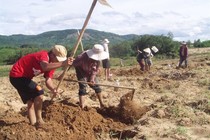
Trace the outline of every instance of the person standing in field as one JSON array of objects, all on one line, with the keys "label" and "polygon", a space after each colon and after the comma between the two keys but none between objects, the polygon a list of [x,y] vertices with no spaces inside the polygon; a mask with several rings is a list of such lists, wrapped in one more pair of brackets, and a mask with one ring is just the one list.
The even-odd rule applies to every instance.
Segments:
[{"label": "person standing in field", "polygon": [[[95,91],[95,92],[98,98],[100,104],[100,108],[104,106],[101,93],[102,91],[99,85],[97,85],[98,81],[97,75],[99,72],[100,61],[108,58],[108,53],[104,51],[104,50],[103,46],[99,44],[95,44],[92,49],[90,49],[82,53],[76,57],[73,63],[74,68],[75,67],[77,79],[79,81],[87,82],[92,83],[88,85]],[[84,108],[85,96],[87,93],[86,88],[86,84],[79,82],[79,93],[78,91],[79,97],[79,104],[81,108]]]},{"label": "person standing in field", "polygon": [[103,43],[104,51],[108,53],[108,58],[103,60],[102,61],[102,65],[104,69],[105,76],[105,80],[108,80],[112,75],[110,72],[110,65],[111,67],[110,62],[109,47],[108,48],[109,40],[107,39],[103,39],[105,40],[101,43]]},{"label": "person standing in field", "polygon": [[185,63],[185,69],[188,65],[188,60],[187,62],[188,54],[188,47],[186,43],[187,42],[182,42],[179,50],[179,54],[180,58],[178,66],[179,69],[181,67],[183,62]]},{"label": "person standing in field", "polygon": [[29,54],[24,56],[17,61],[13,66],[11,70],[9,75],[11,84],[16,88],[24,104],[27,104],[27,111],[29,120],[31,125],[39,125],[44,124],[44,122],[42,116],[42,111],[43,97],[44,91],[41,86],[40,86],[35,82],[32,79],[40,74],[44,73],[45,83],[48,89],[56,96],[58,92],[54,86],[53,83],[52,79],[55,69],[67,66],[72,65],[73,61],[73,58],[67,58],[67,51],[65,47],[61,45],[55,45],[49,52],[47,51],[41,51]]}]

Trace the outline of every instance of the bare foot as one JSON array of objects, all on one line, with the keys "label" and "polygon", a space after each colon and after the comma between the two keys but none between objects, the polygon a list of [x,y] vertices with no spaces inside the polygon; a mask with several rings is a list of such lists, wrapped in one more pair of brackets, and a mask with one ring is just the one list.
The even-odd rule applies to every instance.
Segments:
[{"label": "bare foot", "polygon": [[43,121],[42,122],[38,122],[35,124],[35,128],[38,130],[41,129],[47,132],[49,131],[49,129],[48,124]]}]

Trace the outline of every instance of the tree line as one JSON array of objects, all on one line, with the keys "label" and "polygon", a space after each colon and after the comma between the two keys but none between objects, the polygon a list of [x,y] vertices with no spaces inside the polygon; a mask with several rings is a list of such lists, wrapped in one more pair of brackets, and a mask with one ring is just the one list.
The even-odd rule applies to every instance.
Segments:
[{"label": "tree line", "polygon": [[[119,58],[124,59],[130,57],[136,56],[137,52],[137,48],[138,50],[142,50],[145,48],[155,46],[159,49],[158,55],[161,56],[173,58],[177,57],[180,44],[180,42],[176,41],[173,40],[173,35],[174,34],[170,33],[166,36],[162,35],[142,35],[137,38],[135,38],[128,40],[112,45],[112,42],[110,42],[109,48],[110,54],[110,56],[114,58]],[[44,48],[34,44],[24,44],[18,47],[7,47],[9,46],[4,47],[0,47],[0,52],[1,56],[0,60],[0,64],[12,64],[18,60],[21,57],[29,53],[35,52],[41,50],[47,50],[51,49],[48,47],[44,47]],[[194,41],[192,44],[189,40],[187,43],[189,47],[201,48],[202,47],[209,47],[210,45],[210,41],[206,41],[202,42],[199,39]],[[88,44],[84,45],[83,43],[84,47],[84,51],[85,50],[92,48],[92,44]],[[80,45],[75,56],[77,56],[82,51]],[[68,52],[69,56],[72,51],[73,47],[68,47],[67,49],[69,53]],[[66,46],[65,44],[62,45]]]}]

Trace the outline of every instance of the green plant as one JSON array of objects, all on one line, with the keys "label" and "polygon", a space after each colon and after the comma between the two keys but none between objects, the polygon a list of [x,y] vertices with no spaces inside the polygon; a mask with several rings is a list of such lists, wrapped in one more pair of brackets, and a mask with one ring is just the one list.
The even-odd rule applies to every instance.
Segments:
[{"label": "green plant", "polygon": [[176,117],[179,117],[180,115],[180,111],[178,106],[173,106],[171,109],[172,114]]},{"label": "green plant", "polygon": [[187,130],[185,127],[179,126],[178,126],[176,130],[176,134],[177,132],[178,134],[186,136]]}]

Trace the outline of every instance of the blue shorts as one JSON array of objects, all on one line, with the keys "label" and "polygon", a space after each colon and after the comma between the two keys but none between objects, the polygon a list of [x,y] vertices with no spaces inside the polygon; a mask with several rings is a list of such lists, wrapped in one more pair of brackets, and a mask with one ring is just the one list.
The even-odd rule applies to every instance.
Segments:
[{"label": "blue shorts", "polygon": [[36,97],[40,95],[44,94],[44,92],[42,88],[33,81],[31,79],[23,77],[20,77],[16,78],[10,77],[10,81],[12,85],[16,88],[24,104],[28,103],[26,102],[30,100],[32,100],[32,102],[35,98]]}]

